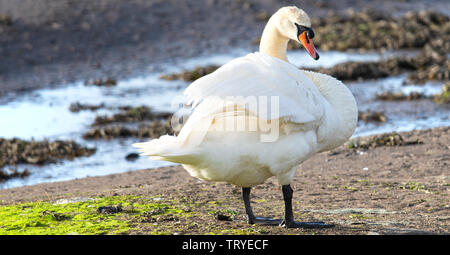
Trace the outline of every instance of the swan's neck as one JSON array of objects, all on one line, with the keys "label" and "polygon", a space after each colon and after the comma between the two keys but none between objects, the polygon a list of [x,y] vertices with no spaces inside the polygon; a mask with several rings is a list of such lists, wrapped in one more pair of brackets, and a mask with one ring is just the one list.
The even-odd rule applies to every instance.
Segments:
[{"label": "swan's neck", "polygon": [[275,19],[271,18],[266,25],[262,35],[259,48],[260,52],[270,56],[275,57],[288,62],[286,55],[287,44],[289,39],[281,34],[275,25]]}]

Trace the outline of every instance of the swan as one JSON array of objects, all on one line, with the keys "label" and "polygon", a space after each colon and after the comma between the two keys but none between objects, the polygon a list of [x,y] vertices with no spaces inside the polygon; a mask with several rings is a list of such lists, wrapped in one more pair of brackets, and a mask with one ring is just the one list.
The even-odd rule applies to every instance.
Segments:
[{"label": "swan", "polygon": [[[214,72],[195,81],[186,88],[184,94],[193,110],[177,136],[166,135],[148,142],[134,144],[142,154],[154,159],[180,163],[191,176],[208,181],[226,182],[242,187],[242,196],[249,224],[261,224],[278,225],[289,228],[324,228],[334,226],[323,222],[298,222],[294,220],[292,208],[293,191],[290,185],[298,165],[316,153],[333,149],[343,144],[354,132],[357,122],[357,107],[353,95],[341,81],[324,74],[301,70],[289,62],[286,56],[287,44],[290,39],[301,43],[314,60],[318,60],[319,56],[312,42],[314,35],[308,15],[301,9],[294,5],[281,8],[271,16],[263,31],[259,51],[234,59],[222,66]],[[285,205],[284,219],[274,219],[254,216],[250,201],[250,192],[252,187],[262,183],[271,176],[276,177],[281,188]]]}]

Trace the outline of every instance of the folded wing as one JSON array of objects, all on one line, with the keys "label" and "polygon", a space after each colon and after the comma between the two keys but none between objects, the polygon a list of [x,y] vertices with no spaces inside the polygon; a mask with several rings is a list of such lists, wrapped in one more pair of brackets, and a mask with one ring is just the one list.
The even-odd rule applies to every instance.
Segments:
[{"label": "folded wing", "polygon": [[260,118],[271,119],[278,118],[296,123],[319,122],[323,114],[323,98],[317,88],[309,78],[304,73],[294,66],[281,60],[259,53],[253,53],[243,57],[235,59],[224,65],[216,71],[193,82],[185,91],[185,95],[192,106],[195,107],[211,98],[215,97],[227,101],[234,101],[239,104],[244,98],[245,103],[256,99],[258,111],[254,113]]}]

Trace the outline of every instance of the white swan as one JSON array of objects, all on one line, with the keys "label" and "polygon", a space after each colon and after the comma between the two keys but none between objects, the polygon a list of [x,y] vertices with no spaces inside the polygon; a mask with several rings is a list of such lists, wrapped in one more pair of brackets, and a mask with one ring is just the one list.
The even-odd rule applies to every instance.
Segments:
[{"label": "white swan", "polygon": [[[154,159],[181,163],[189,174],[202,180],[228,182],[242,187],[245,207],[249,223],[278,224],[287,227],[328,227],[333,226],[322,222],[294,222],[292,210],[292,190],[290,186],[297,166],[316,153],[332,149],[341,145],[353,134],[357,121],[357,107],[354,97],[343,83],[327,75],[301,70],[289,63],[286,57],[286,48],[289,39],[301,42],[311,56],[315,59],[319,57],[311,41],[314,35],[308,15],[302,10],[293,6],[280,8],[269,20],[263,32],[260,45],[260,51],[232,60],[214,72],[195,81],[185,91],[185,95],[195,109],[177,136],[164,136],[148,142],[135,144],[144,154]],[[286,208],[284,221],[255,217],[250,206],[250,187],[262,183],[271,176],[276,176],[282,188]]]}]

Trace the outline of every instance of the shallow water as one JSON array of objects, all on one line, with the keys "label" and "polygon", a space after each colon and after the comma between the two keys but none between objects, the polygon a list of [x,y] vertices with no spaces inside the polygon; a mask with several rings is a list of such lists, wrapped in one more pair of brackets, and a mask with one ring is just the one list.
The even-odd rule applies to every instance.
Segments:
[{"label": "shallow water", "polygon": [[367,123],[360,121],[353,137],[364,136],[395,131],[399,131],[397,132],[416,130],[444,126],[450,126],[450,106],[437,104],[430,100],[425,99],[421,100],[401,101],[380,101],[375,98],[376,94],[387,91],[408,93],[417,92],[425,94],[423,95],[431,96],[440,93],[442,89],[442,83],[436,82],[428,82],[422,85],[410,85],[406,86],[402,85],[407,75],[401,75],[380,79],[372,80],[361,82],[348,82],[346,83],[354,95],[357,102],[359,111],[380,111],[385,113],[387,120],[385,123]]},{"label": "shallow water", "polygon": [[[117,110],[105,109],[94,111],[82,111],[75,113],[69,111],[70,104],[75,102],[97,105],[103,103],[108,107],[147,105],[161,111],[177,111],[177,106],[172,104],[173,99],[182,95],[184,88],[189,84],[183,81],[168,81],[159,79],[160,75],[211,64],[221,65],[232,59],[247,54],[242,50],[237,50],[225,55],[217,55],[186,60],[176,64],[160,66],[161,71],[154,71],[146,76],[118,81],[117,86],[107,87],[85,86],[83,82],[74,83],[55,89],[42,89],[18,96],[12,101],[0,101],[0,136],[7,138],[14,137],[39,140],[73,139],[81,144],[97,148],[97,152],[89,158],[78,158],[71,161],[67,160],[57,164],[51,164],[43,166],[20,165],[16,168],[20,171],[26,168],[32,173],[29,177],[22,179],[13,179],[0,185],[0,189],[46,182],[68,180],[90,176],[96,176],[170,165],[171,163],[160,161],[151,161],[141,156],[135,161],[125,161],[126,155],[136,151],[130,144],[147,140],[134,138],[105,141],[86,141],[81,138],[97,115],[112,115]],[[384,111],[389,120],[385,123],[377,124],[360,122],[354,136],[359,136],[394,131],[406,131],[441,126],[450,126],[450,108],[438,105],[429,100],[403,102],[384,102],[374,100],[376,93],[390,90],[407,92],[418,91],[431,95],[439,93],[442,83],[428,83],[423,86],[402,86],[405,75],[376,80],[347,83],[356,98],[360,110]],[[313,68],[320,67],[330,67],[336,64],[348,61],[375,61],[393,54],[415,54],[410,52],[364,53],[322,52],[319,61],[313,61],[305,51],[292,51],[287,55],[291,62],[298,66]]]}]

